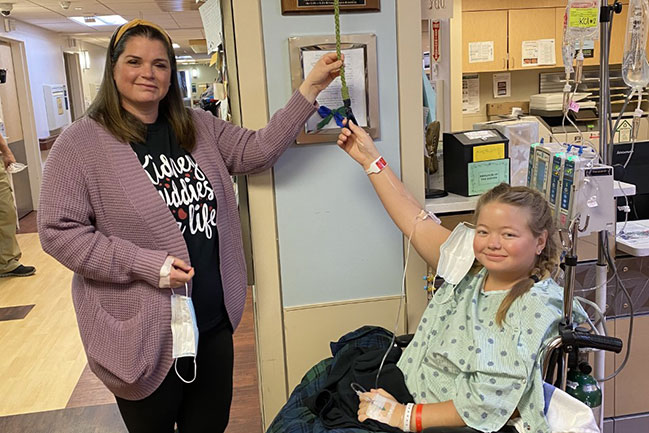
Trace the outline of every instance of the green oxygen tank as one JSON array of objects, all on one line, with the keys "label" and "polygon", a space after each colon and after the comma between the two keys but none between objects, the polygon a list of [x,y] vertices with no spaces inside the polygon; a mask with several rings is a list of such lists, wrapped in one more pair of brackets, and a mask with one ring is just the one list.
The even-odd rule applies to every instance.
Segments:
[{"label": "green oxygen tank", "polygon": [[602,402],[602,392],[595,378],[590,375],[592,368],[587,362],[581,362],[577,369],[570,369],[567,374],[566,387],[566,392],[588,406],[592,408],[600,406]]}]

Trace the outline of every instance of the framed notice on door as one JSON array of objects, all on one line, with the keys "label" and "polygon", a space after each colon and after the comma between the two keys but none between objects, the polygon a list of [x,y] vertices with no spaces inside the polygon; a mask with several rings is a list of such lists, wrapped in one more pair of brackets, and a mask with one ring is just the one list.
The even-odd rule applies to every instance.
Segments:
[{"label": "framed notice on door", "polygon": [[[281,0],[282,14],[320,14],[333,12],[334,8],[334,0]],[[380,11],[380,0],[340,0],[340,10],[347,12],[367,12]]]},{"label": "framed notice on door", "polygon": [[[378,76],[376,38],[375,34],[346,34],[341,36],[341,50],[345,57],[345,74],[353,111],[359,126],[364,128],[373,139],[380,136],[378,101]],[[341,127],[344,114],[344,108],[341,92],[342,84],[339,76],[323,91],[317,97],[318,111],[308,119],[303,130],[297,137],[297,144],[318,143],[335,143]],[[323,54],[336,51],[336,38],[332,34],[322,36],[306,36],[289,38],[289,57],[291,68],[291,81],[293,90],[297,89]]]}]

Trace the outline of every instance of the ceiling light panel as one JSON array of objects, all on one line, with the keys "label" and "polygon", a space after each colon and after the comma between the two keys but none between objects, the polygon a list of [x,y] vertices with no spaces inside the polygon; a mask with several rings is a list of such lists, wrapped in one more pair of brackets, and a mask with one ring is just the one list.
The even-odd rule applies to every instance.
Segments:
[{"label": "ceiling light panel", "polygon": [[80,24],[83,24],[92,27],[104,27],[111,26],[113,27],[118,26],[127,22],[127,20],[122,17],[118,15],[114,15],[104,16],[100,15],[94,16],[76,16],[70,17],[70,19]]}]

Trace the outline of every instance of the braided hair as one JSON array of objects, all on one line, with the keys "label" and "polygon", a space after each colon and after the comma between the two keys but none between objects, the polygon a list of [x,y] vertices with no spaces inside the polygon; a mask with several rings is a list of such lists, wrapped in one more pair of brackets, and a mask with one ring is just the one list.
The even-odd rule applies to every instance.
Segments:
[{"label": "braided hair", "polygon": [[501,326],[508,311],[514,301],[529,291],[535,283],[554,275],[558,268],[560,253],[560,245],[555,224],[549,204],[543,195],[537,191],[527,187],[519,186],[512,186],[502,183],[481,196],[476,206],[475,216],[476,222],[479,217],[482,206],[493,202],[505,204],[527,209],[530,215],[527,226],[535,237],[540,237],[545,230],[548,234],[545,246],[541,253],[537,256],[529,277],[518,282],[513,286],[499,307],[496,316],[496,323]]}]

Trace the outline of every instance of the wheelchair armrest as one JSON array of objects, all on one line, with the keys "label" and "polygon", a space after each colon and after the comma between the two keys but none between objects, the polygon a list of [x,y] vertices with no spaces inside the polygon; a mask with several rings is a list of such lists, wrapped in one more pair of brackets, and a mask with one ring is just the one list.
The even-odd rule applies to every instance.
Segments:
[{"label": "wheelchair armrest", "polygon": [[405,348],[412,340],[414,336],[414,334],[404,334],[406,335],[397,336],[395,339],[395,343],[398,347]]}]

